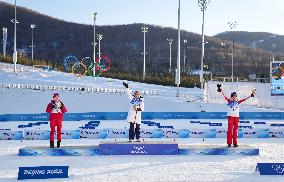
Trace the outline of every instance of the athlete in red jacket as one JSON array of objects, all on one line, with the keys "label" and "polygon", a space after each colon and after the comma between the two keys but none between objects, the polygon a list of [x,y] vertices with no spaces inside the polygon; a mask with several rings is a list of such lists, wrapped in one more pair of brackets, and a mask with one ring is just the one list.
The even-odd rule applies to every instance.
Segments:
[{"label": "athlete in red jacket", "polygon": [[247,97],[239,100],[236,92],[231,93],[231,97],[230,99],[224,95],[224,94],[221,88],[221,84],[217,84],[218,89],[216,90],[219,92],[223,95],[224,98],[227,102],[228,110],[227,114],[228,120],[227,142],[228,147],[231,147],[232,143],[232,139],[233,141],[233,145],[234,147],[238,147],[238,143],[237,139],[238,135],[239,115],[239,105],[243,102],[250,98],[255,96],[256,92],[256,91],[254,88],[250,96]]},{"label": "athlete in red jacket", "polygon": [[61,140],[61,132],[62,126],[63,114],[68,111],[67,110],[62,101],[59,100],[59,94],[57,93],[56,92],[53,96],[53,100],[47,105],[46,112],[49,113],[50,113],[50,130],[51,128],[50,135],[50,148],[54,148],[54,139],[55,127],[57,127],[57,148],[61,147],[60,146]]}]

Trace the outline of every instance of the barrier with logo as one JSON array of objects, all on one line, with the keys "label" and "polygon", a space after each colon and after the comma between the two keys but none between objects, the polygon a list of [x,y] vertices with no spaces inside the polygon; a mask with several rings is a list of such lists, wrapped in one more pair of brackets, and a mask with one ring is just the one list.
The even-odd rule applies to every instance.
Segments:
[{"label": "barrier with logo", "polygon": [[[211,129],[203,128],[177,129],[168,128],[148,129],[142,128],[140,133],[141,138],[227,138],[227,129],[219,127]],[[78,139],[82,138],[89,139],[95,139],[118,138],[129,138],[129,129],[123,129],[107,128],[105,129],[91,129],[69,130],[62,130],[62,139]],[[21,139],[30,140],[49,140],[50,135],[50,131],[46,130],[30,130],[18,131],[14,131],[10,130],[0,130],[0,140],[23,140]],[[238,138],[270,138],[274,137],[279,138],[284,138],[284,129],[280,128],[268,128],[270,129],[262,128],[239,128],[238,133]],[[56,138],[56,131],[55,136]]]},{"label": "barrier with logo", "polygon": [[256,170],[260,172],[260,175],[284,175],[284,163],[257,163],[257,165]]},{"label": "barrier with logo", "polygon": [[140,133],[141,138],[164,138],[164,133],[162,129],[141,129],[141,135]]},{"label": "barrier with logo", "polygon": [[[50,138],[50,131],[46,130],[24,130],[24,138],[27,140],[49,140]],[[80,130],[62,130],[62,138],[65,139],[79,139],[80,137]],[[55,131],[55,136],[56,138],[56,134],[57,135]]]},{"label": "barrier with logo", "polygon": [[31,179],[41,179],[60,178],[68,178],[68,172],[69,166],[40,166],[36,167],[19,167],[18,178],[18,180]]},{"label": "barrier with logo", "polygon": [[194,129],[189,129],[189,137],[192,138],[216,138],[216,129],[200,129],[196,128]]},{"label": "barrier with logo", "polygon": [[127,129],[120,129],[108,128],[110,129],[105,129],[103,130],[107,131],[108,135],[106,136],[109,138],[128,138],[129,136],[129,130]]},{"label": "barrier with logo", "polygon": [[241,137],[246,138],[269,138],[269,129],[241,129],[239,133],[239,138],[243,138]]},{"label": "barrier with logo", "polygon": [[166,128],[162,129],[163,131],[164,137],[167,138],[189,138],[190,136],[190,131],[186,129],[175,129]]},{"label": "barrier with logo", "polygon": [[[80,129],[80,138],[93,139],[97,139],[116,138],[128,138],[129,136],[129,130],[127,129],[121,129],[109,128],[107,129]],[[164,133],[162,129],[141,129],[140,134],[141,138],[164,138]]]},{"label": "barrier with logo", "polygon": [[0,140],[22,140],[23,138],[23,131],[13,131],[9,129],[5,129],[7,130],[0,130]]},{"label": "barrier with logo", "polygon": [[[227,119],[226,112],[142,112],[142,120],[165,119]],[[87,113],[66,113],[64,116],[64,120],[67,121],[94,120],[126,120],[127,116],[127,112],[89,112]],[[11,121],[48,121],[49,117],[47,113],[42,113],[40,114],[8,114],[0,115],[0,122]],[[253,119],[274,120],[284,120],[284,112],[240,112],[240,119]]]},{"label": "barrier with logo", "polygon": [[274,137],[280,138],[284,138],[284,129],[278,128],[270,128],[269,131],[269,137],[275,138]]},{"label": "barrier with logo", "polygon": [[91,139],[106,139],[108,136],[108,132],[106,130],[96,129],[80,129],[80,138]]}]

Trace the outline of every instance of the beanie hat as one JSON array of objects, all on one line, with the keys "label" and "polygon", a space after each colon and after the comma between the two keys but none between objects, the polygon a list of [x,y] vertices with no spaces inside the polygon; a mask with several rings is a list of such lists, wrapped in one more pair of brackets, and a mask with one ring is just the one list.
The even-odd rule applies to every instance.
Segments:
[{"label": "beanie hat", "polygon": [[231,94],[231,98],[235,96],[237,97],[237,93],[236,92],[232,92]]},{"label": "beanie hat", "polygon": [[53,96],[54,99],[57,95],[59,98],[59,93],[54,93]]}]

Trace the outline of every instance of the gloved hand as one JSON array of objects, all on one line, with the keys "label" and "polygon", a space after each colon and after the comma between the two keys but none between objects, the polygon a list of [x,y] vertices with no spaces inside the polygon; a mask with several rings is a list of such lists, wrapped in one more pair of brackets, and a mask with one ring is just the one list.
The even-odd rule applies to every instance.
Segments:
[{"label": "gloved hand", "polygon": [[135,109],[138,111],[142,111],[142,109],[140,108]]},{"label": "gloved hand", "polygon": [[256,94],[256,89],[252,89],[251,97],[254,97]]},{"label": "gloved hand", "polygon": [[64,105],[63,102],[60,101],[61,105],[61,107],[59,108],[62,108],[66,106]]},{"label": "gloved hand", "polygon": [[129,88],[127,83],[123,82],[123,84],[125,88]]},{"label": "gloved hand", "polygon": [[217,84],[218,89],[217,90],[218,92],[222,92],[221,85],[222,84]]},{"label": "gloved hand", "polygon": [[54,109],[56,107],[56,103],[52,100],[50,104],[52,109]]}]

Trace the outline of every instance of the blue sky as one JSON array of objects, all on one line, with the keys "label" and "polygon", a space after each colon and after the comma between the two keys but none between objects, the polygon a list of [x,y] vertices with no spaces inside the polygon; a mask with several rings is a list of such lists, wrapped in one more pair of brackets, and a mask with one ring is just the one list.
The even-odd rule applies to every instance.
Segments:
[{"label": "blue sky", "polygon": [[[57,18],[73,22],[88,24],[93,24],[92,15],[94,11],[98,12],[97,21],[97,25],[110,25],[136,23],[143,23],[152,24],[170,27],[177,27],[177,4],[178,0],[17,0],[17,4]],[[249,31],[255,31],[259,32],[264,31],[284,35],[284,24],[282,20],[284,17],[284,0],[211,0],[208,8],[206,12],[205,25],[205,34],[210,35],[229,30],[227,21],[237,21],[238,23],[236,30]],[[185,30],[200,33],[201,27],[202,15],[200,11],[196,0],[181,0],[181,27]],[[13,4],[15,0],[1,0]]]}]

